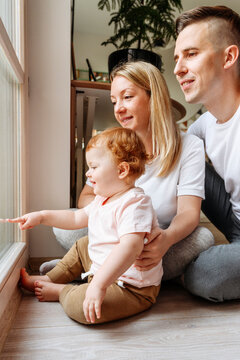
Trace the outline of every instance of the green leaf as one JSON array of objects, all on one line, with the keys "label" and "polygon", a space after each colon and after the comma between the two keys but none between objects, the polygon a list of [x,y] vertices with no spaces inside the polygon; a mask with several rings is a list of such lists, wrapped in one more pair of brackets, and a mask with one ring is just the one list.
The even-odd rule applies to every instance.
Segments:
[{"label": "green leaf", "polygon": [[111,18],[108,25],[114,25],[114,35],[102,43],[102,45],[112,44],[119,49],[129,47],[136,43],[139,47],[143,46],[143,48],[152,50],[153,46],[163,46],[167,44],[171,38],[175,38],[175,12],[182,10],[181,0],[100,0],[98,3],[98,7],[101,11],[105,8],[109,11],[116,10],[110,14]]}]

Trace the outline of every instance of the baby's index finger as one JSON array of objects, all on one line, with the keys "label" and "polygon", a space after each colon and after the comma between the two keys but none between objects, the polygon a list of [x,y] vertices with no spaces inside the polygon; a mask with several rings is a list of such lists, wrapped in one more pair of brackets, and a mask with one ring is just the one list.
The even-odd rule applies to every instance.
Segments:
[{"label": "baby's index finger", "polygon": [[8,219],[1,219],[0,217],[0,223],[7,223],[8,221]]},{"label": "baby's index finger", "polygon": [[19,217],[17,218],[9,219],[5,219],[8,221],[6,222],[15,223],[21,223],[25,221],[23,218]]}]

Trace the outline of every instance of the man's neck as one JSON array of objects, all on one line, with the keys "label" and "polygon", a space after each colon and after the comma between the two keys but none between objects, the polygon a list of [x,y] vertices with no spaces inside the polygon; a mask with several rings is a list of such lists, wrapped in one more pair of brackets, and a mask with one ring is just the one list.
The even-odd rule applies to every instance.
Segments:
[{"label": "man's neck", "polygon": [[223,115],[222,113],[219,117],[214,116],[217,118],[217,122],[218,124],[222,124],[228,121],[233,117],[237,110],[240,105],[240,103],[236,104],[235,105],[237,106],[233,106],[230,110],[230,107],[228,110],[230,111],[226,111]]},{"label": "man's neck", "polygon": [[215,100],[216,101],[212,104],[207,104],[206,107],[209,112],[217,119],[217,123],[224,123],[230,120],[236,112],[238,108],[240,105],[240,93],[232,93],[230,97],[230,95],[226,89],[225,91],[225,95],[223,98],[221,97]]}]

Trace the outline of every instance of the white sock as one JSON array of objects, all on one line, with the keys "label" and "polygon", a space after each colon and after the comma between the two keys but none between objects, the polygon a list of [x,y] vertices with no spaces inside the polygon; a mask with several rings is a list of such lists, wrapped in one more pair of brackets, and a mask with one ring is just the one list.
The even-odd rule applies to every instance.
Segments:
[{"label": "white sock", "polygon": [[44,275],[48,272],[54,268],[61,259],[55,259],[50,261],[42,263],[39,269],[39,271],[40,275]]}]

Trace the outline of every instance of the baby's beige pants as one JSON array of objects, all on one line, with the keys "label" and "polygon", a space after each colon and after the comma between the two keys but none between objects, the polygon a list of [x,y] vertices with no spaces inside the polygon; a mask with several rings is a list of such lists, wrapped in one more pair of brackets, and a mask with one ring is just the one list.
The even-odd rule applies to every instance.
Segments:
[{"label": "baby's beige pants", "polygon": [[[86,321],[83,311],[83,303],[88,285],[92,279],[92,275],[88,277],[88,283],[77,285],[68,284],[77,278],[82,273],[88,272],[91,266],[91,261],[88,254],[88,238],[87,236],[78,240],[58,264],[50,271],[45,275],[48,275],[52,282],[62,284],[67,284],[63,289],[60,294],[59,300],[64,310],[69,317],[83,324],[91,324]],[[151,307],[155,302],[161,286],[151,286],[142,288],[138,288],[124,282],[124,287],[120,287],[117,282],[110,285],[107,289],[106,294],[102,304],[101,313],[101,319],[96,319],[95,323],[103,323],[128,317],[132,315],[137,314]]]}]

